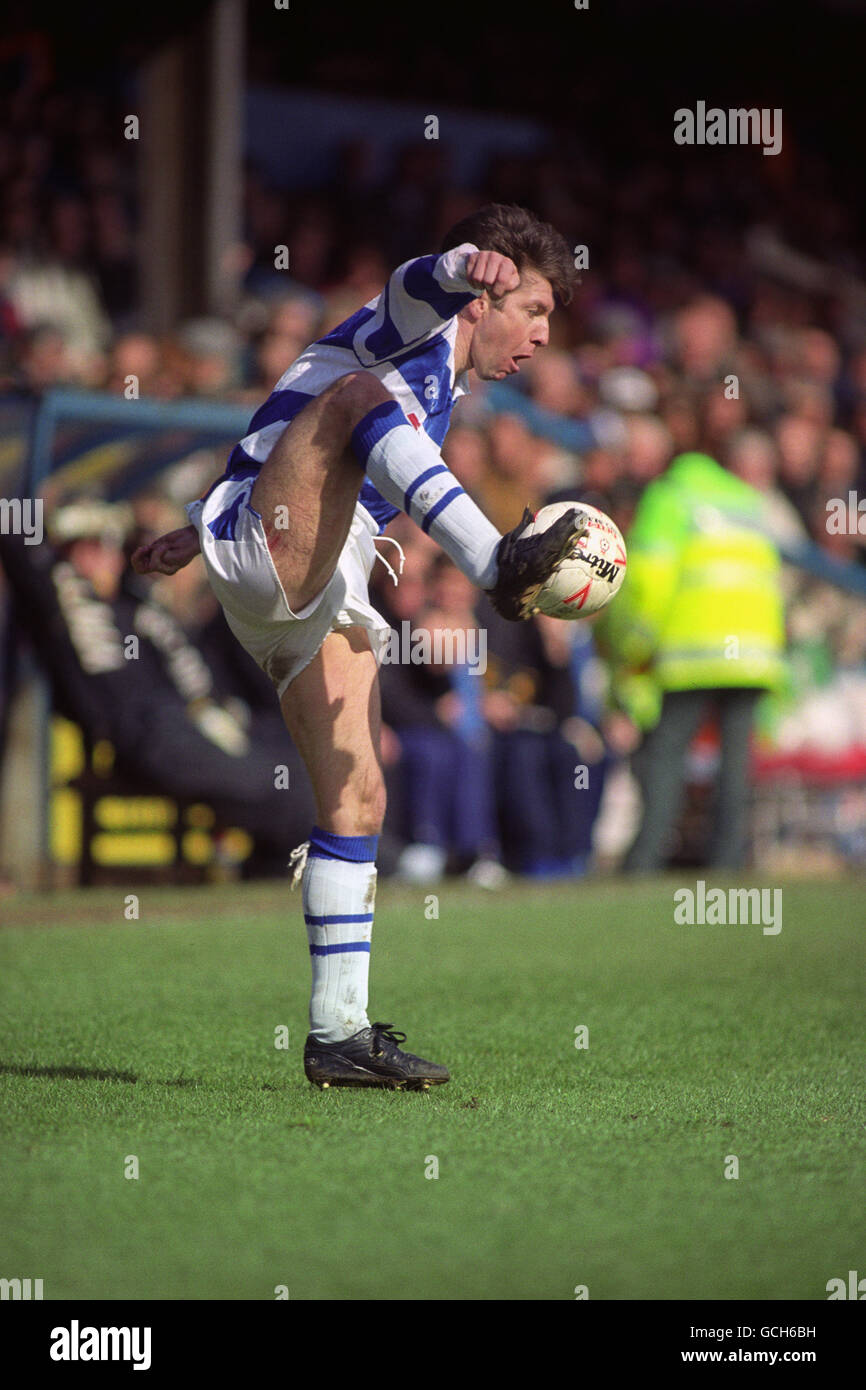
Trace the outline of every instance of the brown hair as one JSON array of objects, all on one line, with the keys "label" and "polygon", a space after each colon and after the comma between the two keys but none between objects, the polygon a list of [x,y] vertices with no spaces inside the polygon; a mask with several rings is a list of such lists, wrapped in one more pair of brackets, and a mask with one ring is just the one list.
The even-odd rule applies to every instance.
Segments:
[{"label": "brown hair", "polygon": [[441,248],[443,253],[468,241],[482,250],[495,251],[510,258],[520,273],[526,266],[534,269],[548,280],[557,296],[566,304],[571,300],[576,276],[572,254],[563,236],[550,224],[543,222],[527,209],[514,204],[489,203],[463,219],[450,229],[443,240]]}]

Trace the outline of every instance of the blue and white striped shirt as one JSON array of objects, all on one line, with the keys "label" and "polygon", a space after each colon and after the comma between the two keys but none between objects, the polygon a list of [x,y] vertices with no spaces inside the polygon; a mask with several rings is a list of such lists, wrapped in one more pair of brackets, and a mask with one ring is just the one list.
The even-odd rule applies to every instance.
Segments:
[{"label": "blue and white striped shirt", "polygon": [[[396,269],[381,293],[322,338],[310,345],[283,375],[269,397],[252,418],[249,432],[231,453],[224,477],[254,476],[293,417],[311,400],[341,377],[362,367],[377,376],[417,430],[422,429],[439,447],[445,439],[454,402],[468,391],[468,371],[455,375],[454,352],[457,329],[456,315],[481,292],[469,286],[464,274],[467,256],[478,249],[469,242],[438,256],[430,255],[410,260]],[[358,499],[378,524],[380,534],[398,512],[365,476]]]}]

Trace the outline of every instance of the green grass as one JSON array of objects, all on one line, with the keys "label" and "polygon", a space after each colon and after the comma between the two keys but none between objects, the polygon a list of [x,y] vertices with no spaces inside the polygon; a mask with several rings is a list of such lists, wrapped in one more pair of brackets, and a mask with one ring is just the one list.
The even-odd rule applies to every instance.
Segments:
[{"label": "green grass", "polygon": [[[46,1299],[270,1299],[285,1284],[292,1299],[572,1299],[579,1283],[596,1299],[826,1299],[826,1280],[866,1266],[862,1190],[864,1151],[863,883],[786,882],[782,933],[765,937],[759,926],[676,926],[672,893],[682,878],[625,886],[614,881],[544,888],[521,885],[495,897],[459,884],[440,889],[438,921],[425,919],[423,893],[380,885],[372,962],[371,1014],[408,1031],[408,1047],[451,1066],[452,1084],[428,1094],[312,1090],[302,1074],[309,966],[299,896],[278,883],[189,890],[141,889],[141,920],[125,921],[121,889],[20,897],[0,905],[2,1164],[0,1175],[0,1276],[43,1278]],[[290,1050],[275,1049],[274,1029],[289,1026]],[[724,1179],[726,1155],[738,1156],[739,1179]],[[589,1026],[589,1049],[573,1046],[578,1024]],[[139,1180],[123,1177],[128,1154],[139,1160]],[[439,1159],[439,1180],[425,1179],[428,1155]]]}]

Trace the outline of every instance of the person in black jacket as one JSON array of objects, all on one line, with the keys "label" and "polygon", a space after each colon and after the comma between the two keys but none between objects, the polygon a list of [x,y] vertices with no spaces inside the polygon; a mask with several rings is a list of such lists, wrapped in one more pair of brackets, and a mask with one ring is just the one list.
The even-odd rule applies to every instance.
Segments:
[{"label": "person in black jacket", "polygon": [[[116,768],[146,792],[206,801],[223,824],[242,826],[252,834],[257,849],[243,871],[282,873],[299,828],[308,822],[311,794],[298,757],[285,732],[280,747],[252,741],[243,726],[219,700],[208,667],[171,614],[149,595],[144,599],[123,583],[126,561],[121,543],[129,520],[125,512],[97,501],[60,508],[50,520],[49,538],[54,545],[24,546],[21,536],[0,537],[0,554],[12,593],[24,616],[33,647],[51,679],[55,709],[82,727],[90,740],[108,739],[115,751]],[[277,770],[285,765],[289,778]]]}]

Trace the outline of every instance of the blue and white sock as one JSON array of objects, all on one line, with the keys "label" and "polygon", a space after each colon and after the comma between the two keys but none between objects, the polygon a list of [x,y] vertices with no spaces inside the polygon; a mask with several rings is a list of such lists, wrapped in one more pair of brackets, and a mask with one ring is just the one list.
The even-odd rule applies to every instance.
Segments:
[{"label": "blue and white sock", "polygon": [[435,443],[422,431],[413,428],[398,403],[394,401],[377,405],[359,422],[352,434],[351,447],[371,481],[386,499],[405,513],[440,545],[463,573],[481,588],[492,588],[497,578],[495,551],[502,536],[460,485],[443,460]]},{"label": "blue and white sock", "polygon": [[319,1041],[329,1043],[343,1040],[370,1026],[367,1012],[369,967],[377,874],[375,862],[379,836],[344,837],[314,827],[311,833],[302,882],[304,914],[312,963],[312,988],[310,1006],[310,1033]]}]

